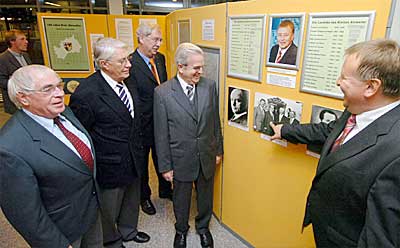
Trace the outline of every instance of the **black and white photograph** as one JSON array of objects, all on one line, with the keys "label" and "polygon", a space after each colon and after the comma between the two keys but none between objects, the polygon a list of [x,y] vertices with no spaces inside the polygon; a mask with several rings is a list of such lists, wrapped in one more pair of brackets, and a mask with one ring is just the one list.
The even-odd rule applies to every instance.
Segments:
[{"label": "black and white photograph", "polygon": [[[339,110],[329,108],[321,106],[316,105],[312,105],[312,113],[310,123],[314,124],[323,123],[329,124],[330,122],[335,121],[341,116],[343,112]],[[323,144],[311,144],[307,145],[307,154],[315,157],[319,157],[319,155],[321,152]]]},{"label": "black and white photograph", "polygon": [[272,136],[274,133],[272,129],[269,124],[271,121],[275,124],[290,124],[295,125],[300,124],[301,117],[302,111],[302,103],[292,100],[266,94],[255,92],[254,107],[253,129],[258,132],[259,132],[268,136]]},{"label": "black and white photograph", "polygon": [[285,14],[281,15],[271,15],[270,18],[269,37],[268,56],[267,65],[278,67],[291,68],[295,69],[298,68],[304,25],[304,14]]},{"label": "black and white photograph", "polygon": [[248,115],[249,95],[249,91],[245,89],[237,88],[233,86],[229,86],[228,94],[228,125],[236,127],[243,130],[248,131],[249,129],[248,122]]}]

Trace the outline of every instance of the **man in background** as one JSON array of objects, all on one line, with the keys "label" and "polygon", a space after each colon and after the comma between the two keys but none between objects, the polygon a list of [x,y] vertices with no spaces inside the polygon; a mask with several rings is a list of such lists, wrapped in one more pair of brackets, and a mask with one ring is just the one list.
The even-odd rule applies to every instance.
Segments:
[{"label": "man in background", "polygon": [[293,143],[324,143],[317,169],[307,200],[306,210],[303,225],[305,227],[312,223],[317,247],[399,247],[400,217],[400,151],[398,143],[400,139],[400,48],[396,42],[388,40],[373,40],[355,44],[346,50],[344,63],[337,83],[344,95],[343,104],[346,109],[340,118],[327,124],[323,122],[316,124],[284,125],[270,125],[274,128],[275,134],[271,139],[284,138]]},{"label": "man in background", "polygon": [[235,123],[237,123],[243,126],[247,126],[248,110],[248,99],[247,92],[241,89],[236,88],[231,91],[230,98],[230,103],[232,114],[233,114],[229,121]]},{"label": "man in background", "polygon": [[292,65],[296,65],[297,51],[297,46],[293,43],[295,31],[294,25],[292,21],[288,20],[283,20],[279,25],[277,32],[277,44],[272,47],[270,51],[270,55],[269,62],[275,63]]},{"label": "man in background", "polygon": [[137,115],[141,120],[140,134],[143,139],[143,144],[144,148],[140,154],[142,163],[138,165],[142,169],[141,190],[141,207],[144,212],[150,215],[156,214],[156,210],[151,200],[151,189],[149,185],[149,171],[148,167],[150,150],[158,179],[158,193],[160,198],[164,198],[172,200],[172,188],[171,183],[166,181],[158,171],[158,161],[154,141],[153,106],[153,96],[155,87],[167,80],[167,75],[164,55],[158,52],[162,41],[162,35],[159,25],[144,23],[138,26],[136,33],[139,46],[132,55],[131,63],[130,76],[127,80],[127,84],[132,90],[135,100],[135,106]]},{"label": "man in background", "polygon": [[39,65],[30,65],[19,69],[11,76],[8,87],[11,100],[17,107],[23,109],[16,112],[0,131],[0,195],[2,211],[11,224],[33,248],[54,247],[67,248],[101,248],[103,243],[100,216],[98,212],[97,185],[95,181],[96,167],[93,155],[93,145],[89,134],[75,117],[70,109],[64,106],[64,97],[63,84],[60,78],[54,71],[47,67]]},{"label": "man in background", "polygon": [[264,100],[263,98],[259,100],[259,102],[258,106],[254,108],[254,120],[253,124],[254,126],[254,130],[261,132],[263,129],[263,124],[265,116],[265,112],[264,110],[266,103],[265,98]]},{"label": "man in background", "polygon": [[124,247],[122,242],[134,241],[140,243],[148,242],[150,238],[146,233],[137,231],[140,195],[140,179],[141,171],[139,165],[141,142],[141,138],[138,134],[140,130],[140,117],[135,116],[134,101],[129,90],[123,82],[129,75],[130,64],[128,47],[122,42],[112,38],[101,38],[94,45],[94,57],[100,69],[81,83],[71,97],[70,106],[77,117],[89,132],[93,140],[96,153],[97,165],[97,178],[101,191],[102,219],[104,246],[115,248]]},{"label": "man in background", "polygon": [[3,98],[4,104],[4,109],[6,113],[12,114],[16,112],[17,110],[16,106],[13,104],[9,97],[7,87],[7,83],[14,71],[23,66],[32,64],[31,60],[27,53],[28,45],[28,41],[25,35],[22,31],[18,30],[10,30],[5,33],[5,40],[9,49],[0,54],[0,83],[1,93]]},{"label": "man in background", "polygon": [[219,99],[217,94],[216,83],[201,76],[204,64],[204,55],[202,50],[196,45],[189,43],[183,43],[178,46],[175,56],[175,60],[178,70],[177,76],[156,88],[154,96],[155,143],[159,160],[159,169],[167,181],[173,182],[173,205],[176,222],[175,226],[176,232],[174,240],[174,248],[186,248],[186,236],[189,229],[188,224],[193,183],[196,187],[198,214],[195,221],[195,228],[200,237],[202,247],[213,247],[213,239],[209,229],[209,224],[212,214],[214,175],[216,166],[222,160],[223,148],[219,112]]}]

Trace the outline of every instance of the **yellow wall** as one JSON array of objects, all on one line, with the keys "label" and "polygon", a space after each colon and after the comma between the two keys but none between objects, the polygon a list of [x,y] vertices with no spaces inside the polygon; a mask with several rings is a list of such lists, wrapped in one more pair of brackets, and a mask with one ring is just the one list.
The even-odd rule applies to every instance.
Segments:
[{"label": "yellow wall", "polygon": [[[226,57],[225,50],[226,4],[216,5],[176,11],[168,15],[166,22],[168,37],[167,45],[168,47],[168,56],[171,65],[169,73],[172,76],[176,74],[176,67],[173,61],[175,50],[178,45],[178,20],[190,20],[191,24],[191,41],[192,43],[206,47],[220,48],[221,55],[220,76],[220,87],[219,92],[223,93],[225,88],[224,81],[225,83],[225,58]],[[219,219],[221,215],[222,187],[222,165],[216,167],[217,168],[215,176],[214,193],[214,213]],[[206,19],[215,19],[215,41],[202,41],[202,20]],[[220,94],[220,102],[224,103],[224,94]],[[221,119],[223,115],[223,105],[221,104],[220,109]]]},{"label": "yellow wall", "polygon": [[[224,124],[224,147],[225,151],[223,167],[217,171],[218,183],[222,182],[221,192],[216,183],[216,195],[222,192],[221,203],[216,196],[215,207],[221,207],[222,211],[214,209],[224,224],[252,245],[260,248],[279,247],[285,248],[294,247],[314,247],[313,235],[311,227],[306,228],[302,235],[301,228],[306,199],[317,164],[318,160],[305,154],[306,149],[304,145],[295,145],[289,144],[286,148],[260,138],[260,134],[251,130],[247,132],[227,125],[228,87],[230,85],[250,90],[249,115],[249,128],[252,124],[254,100],[254,93],[258,92],[298,101],[303,103],[302,123],[310,121],[312,104],[338,109],[343,109],[341,101],[336,99],[299,92],[301,72],[302,55],[295,89],[286,88],[265,84],[266,69],[263,65],[262,78],[262,83],[253,82],[225,76],[225,86],[220,92],[223,111],[222,117]],[[167,16],[167,29],[173,41],[168,48],[169,57],[171,58],[177,45],[177,21],[183,19],[190,19],[192,28],[192,43],[201,44],[201,23],[203,19],[215,19],[216,39],[211,45],[222,46],[223,53],[227,52],[226,41],[227,34],[224,30],[227,22],[224,18],[230,16],[260,14],[264,15],[290,13],[334,12],[349,11],[367,11],[376,10],[376,14],[372,38],[384,38],[391,0],[338,0],[334,1],[296,0],[275,1],[256,0],[254,1],[228,3],[227,14],[223,14],[226,4],[193,9],[187,9],[174,12]],[[269,25],[267,17],[264,51],[266,52]],[[220,65],[224,75],[226,66],[226,57]],[[306,33],[305,29],[302,44],[304,50]],[[306,15],[305,28],[307,29],[308,15]],[[264,52],[264,62],[267,53]]]}]

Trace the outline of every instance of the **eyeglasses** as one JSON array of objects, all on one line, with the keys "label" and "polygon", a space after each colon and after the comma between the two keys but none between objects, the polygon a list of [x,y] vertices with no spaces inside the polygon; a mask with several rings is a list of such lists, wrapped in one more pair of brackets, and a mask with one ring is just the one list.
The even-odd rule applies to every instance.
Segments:
[{"label": "eyeglasses", "polygon": [[194,66],[190,66],[186,64],[183,64],[183,66],[190,68],[196,71],[198,71],[203,70],[204,66],[205,65]]},{"label": "eyeglasses", "polygon": [[145,37],[149,38],[153,43],[158,43],[158,42],[162,43],[163,39],[161,38],[154,37],[150,37],[150,35]]},{"label": "eyeglasses", "polygon": [[47,85],[39,89],[23,89],[26,91],[36,93],[42,93],[48,95],[49,95],[53,94],[56,90],[57,89],[61,91],[63,91],[65,83],[63,82],[59,82],[58,84],[54,85]]},{"label": "eyeglasses", "polygon": [[126,66],[129,61],[130,63],[130,61],[132,57],[131,55],[130,55],[126,57],[118,60],[108,60],[106,61],[113,62],[114,62],[120,65],[125,66]]}]

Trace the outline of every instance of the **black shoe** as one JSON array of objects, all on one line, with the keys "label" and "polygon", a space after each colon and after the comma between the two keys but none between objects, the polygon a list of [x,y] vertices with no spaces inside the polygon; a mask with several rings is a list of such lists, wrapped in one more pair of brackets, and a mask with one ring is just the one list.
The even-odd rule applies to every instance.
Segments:
[{"label": "black shoe", "polygon": [[182,234],[177,233],[175,234],[174,243],[174,248],[186,248],[186,233]]},{"label": "black shoe", "polygon": [[173,198],[171,197],[173,197],[172,192],[168,192],[166,193],[161,193],[159,194],[159,198],[164,199],[168,199],[172,201]]},{"label": "black shoe", "polygon": [[213,243],[213,239],[211,234],[208,230],[207,232],[203,234],[199,234],[201,243],[201,246],[204,248],[212,248],[214,247]]},{"label": "black shoe", "polygon": [[123,239],[124,242],[135,241],[133,242],[140,243],[145,243],[149,241],[150,240],[150,236],[147,234],[143,232],[138,232],[135,237],[134,237],[130,239]]},{"label": "black shoe", "polygon": [[149,215],[154,215],[156,212],[156,210],[153,204],[150,199],[146,200],[145,200],[141,202],[141,207],[142,211]]}]

